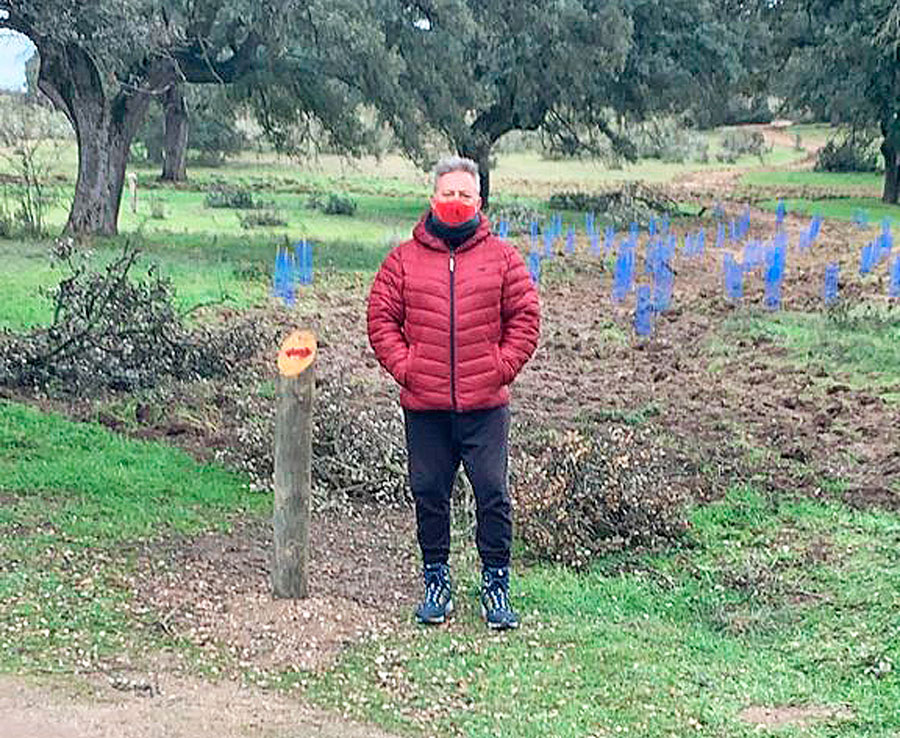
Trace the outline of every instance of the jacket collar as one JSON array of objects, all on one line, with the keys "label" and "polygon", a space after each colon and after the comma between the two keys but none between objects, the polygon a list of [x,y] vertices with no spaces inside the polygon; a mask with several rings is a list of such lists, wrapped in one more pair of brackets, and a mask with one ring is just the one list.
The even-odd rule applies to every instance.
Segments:
[{"label": "jacket collar", "polygon": [[[413,237],[415,241],[431,249],[447,252],[451,250],[444,241],[428,232],[424,224],[428,214],[427,210],[413,229]],[[491,235],[491,225],[488,218],[479,212],[480,222],[475,232],[469,239],[458,246],[454,251],[458,252],[470,249]]]}]

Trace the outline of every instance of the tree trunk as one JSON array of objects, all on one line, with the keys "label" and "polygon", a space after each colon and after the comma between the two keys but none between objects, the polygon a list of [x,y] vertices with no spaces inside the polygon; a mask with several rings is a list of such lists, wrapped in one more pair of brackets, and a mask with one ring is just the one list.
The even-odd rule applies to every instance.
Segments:
[{"label": "tree trunk", "polygon": [[[76,112],[79,164],[74,197],[65,231],[77,235],[116,235],[117,223],[129,147],[131,139],[105,108],[89,114],[82,109]],[[85,118],[98,121],[96,128],[86,122]]]},{"label": "tree trunk", "polygon": [[165,115],[164,120],[164,155],[161,181],[186,181],[186,160],[189,122],[188,115],[181,84],[173,84],[166,92],[163,101]]},{"label": "tree trunk", "polygon": [[461,147],[457,150],[460,156],[471,159],[478,165],[480,181],[480,195],[482,202],[482,210],[486,212],[489,208],[490,186],[490,154],[491,148],[489,144],[481,147]]},{"label": "tree trunk", "polygon": [[900,199],[900,153],[891,140],[889,136],[885,136],[881,149],[885,165],[885,174],[883,194],[882,198],[883,202],[890,204],[897,204]]},{"label": "tree trunk", "polygon": [[64,232],[75,235],[115,235],[129,148],[137,127],[146,111],[151,96],[142,90],[121,92],[111,99],[105,94],[100,75],[91,57],[76,45],[44,44],[40,47],[41,63],[38,86],[67,115],[75,130],[78,146],[78,169],[74,197]]}]

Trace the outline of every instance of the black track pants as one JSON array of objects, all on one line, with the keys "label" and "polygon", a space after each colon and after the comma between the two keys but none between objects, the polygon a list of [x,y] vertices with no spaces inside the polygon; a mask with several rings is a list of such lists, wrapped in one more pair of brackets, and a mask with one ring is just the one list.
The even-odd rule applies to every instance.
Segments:
[{"label": "black track pants", "polygon": [[460,413],[445,411],[416,411],[404,410],[410,484],[416,505],[417,535],[425,564],[447,562],[450,545],[450,503],[452,487],[460,461],[474,490],[477,523],[476,542],[484,566],[505,567],[509,565],[512,531],[511,508],[507,482],[508,458],[509,408],[503,407]]}]

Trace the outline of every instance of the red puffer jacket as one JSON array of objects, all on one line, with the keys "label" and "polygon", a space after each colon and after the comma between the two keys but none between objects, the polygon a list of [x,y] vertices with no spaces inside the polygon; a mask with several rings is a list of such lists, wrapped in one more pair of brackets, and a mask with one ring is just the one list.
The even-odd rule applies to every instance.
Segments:
[{"label": "red puffer jacket", "polygon": [[470,239],[451,252],[445,242],[426,231],[424,219],[415,226],[412,239],[391,250],[376,276],[368,300],[368,336],[377,358],[401,386],[401,405],[410,410],[454,410],[462,412],[497,407],[509,403],[508,386],[535,350],[539,334],[540,316],[538,296],[521,256],[514,247],[491,234],[489,221],[482,215],[478,229]]}]

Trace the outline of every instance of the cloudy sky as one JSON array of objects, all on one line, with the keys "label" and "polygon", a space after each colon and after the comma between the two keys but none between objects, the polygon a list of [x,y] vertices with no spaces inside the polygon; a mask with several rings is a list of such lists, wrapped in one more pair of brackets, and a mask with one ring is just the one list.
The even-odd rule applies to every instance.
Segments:
[{"label": "cloudy sky", "polygon": [[9,89],[23,91],[25,87],[25,64],[27,60],[34,53],[34,47],[28,39],[20,34],[6,30],[0,30],[0,89]]}]

